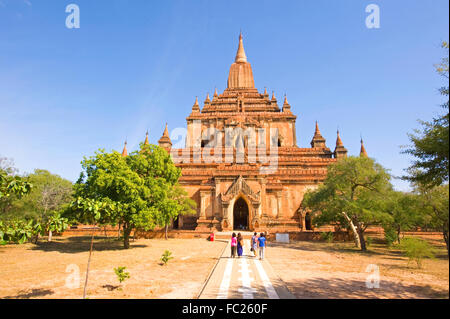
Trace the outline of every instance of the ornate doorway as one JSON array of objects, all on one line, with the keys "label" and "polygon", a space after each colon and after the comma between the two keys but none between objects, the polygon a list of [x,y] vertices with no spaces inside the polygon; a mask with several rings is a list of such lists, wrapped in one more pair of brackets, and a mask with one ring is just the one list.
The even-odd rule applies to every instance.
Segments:
[{"label": "ornate doorway", "polygon": [[249,217],[249,211],[248,206],[245,200],[241,197],[235,202],[233,209],[233,229],[236,230],[248,230],[249,222],[248,223]]}]

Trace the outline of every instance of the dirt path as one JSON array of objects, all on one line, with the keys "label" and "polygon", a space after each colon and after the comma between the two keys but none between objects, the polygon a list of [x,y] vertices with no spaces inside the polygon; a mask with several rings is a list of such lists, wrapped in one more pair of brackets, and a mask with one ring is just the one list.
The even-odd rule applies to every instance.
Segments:
[{"label": "dirt path", "polygon": [[274,299],[289,299],[294,297],[275,273],[271,267],[268,259],[260,260],[250,252],[250,240],[245,240],[243,257],[237,258],[230,258],[229,242],[216,267],[210,277],[202,293],[199,298],[204,299],[263,299],[267,298]]}]

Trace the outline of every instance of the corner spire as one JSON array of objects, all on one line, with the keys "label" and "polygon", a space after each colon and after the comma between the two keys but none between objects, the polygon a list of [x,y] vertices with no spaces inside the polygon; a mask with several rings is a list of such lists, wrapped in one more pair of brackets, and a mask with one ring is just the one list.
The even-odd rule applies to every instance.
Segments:
[{"label": "corner spire", "polygon": [[343,146],[343,143],[340,137],[340,134],[338,129],[337,131],[337,135],[336,146]]},{"label": "corner spire", "polygon": [[192,113],[196,113],[200,112],[200,109],[198,101],[198,97],[196,96],[195,102],[192,108]]},{"label": "corner spire", "polygon": [[127,142],[125,139],[124,147],[122,153],[122,157],[126,157],[128,155],[127,150]]},{"label": "corner spire", "polygon": [[367,159],[368,155],[364,146],[363,140],[361,137],[361,146],[360,153],[360,157],[366,157]]},{"label": "corner spire", "polygon": [[337,159],[345,157],[347,157],[347,150],[343,145],[343,143],[340,137],[339,130],[337,130],[337,136],[336,145],[334,153],[335,158]]},{"label": "corner spire", "polygon": [[291,112],[290,109],[290,105],[287,100],[287,96],[285,93],[285,96],[282,110],[284,111],[282,112],[289,112],[287,113]]},{"label": "corner spire", "polygon": [[149,145],[149,141],[148,136],[149,134],[147,129],[146,135],[145,142],[144,140],[144,145]]},{"label": "corner spire", "polygon": [[313,138],[311,142],[311,147],[314,148],[326,148],[326,141],[321,134],[320,130],[319,129],[318,123],[316,120],[315,131]]},{"label": "corner spire", "polygon": [[242,32],[240,32],[239,39],[239,44],[235,60],[236,64],[237,63],[247,62],[247,58],[245,52],[243,44],[243,41]]},{"label": "corner spire", "polygon": [[166,124],[165,129],[162,136],[158,141],[159,146],[167,150],[169,152],[172,146],[172,143],[170,138],[169,135],[167,123]]},{"label": "corner spire", "polygon": [[316,121],[315,134],[316,135],[321,135],[320,129],[319,131],[318,121]]}]

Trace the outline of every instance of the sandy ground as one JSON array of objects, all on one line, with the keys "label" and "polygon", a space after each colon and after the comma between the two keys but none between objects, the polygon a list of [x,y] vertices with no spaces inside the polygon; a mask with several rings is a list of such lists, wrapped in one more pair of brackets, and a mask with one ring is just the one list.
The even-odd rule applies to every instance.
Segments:
[{"label": "sandy ground", "polygon": [[[106,240],[100,238],[95,240],[88,281],[87,297],[91,299],[100,298],[195,298],[223,250],[225,243],[220,241],[209,242],[204,239],[141,239],[131,243],[131,249],[123,250],[123,243],[111,238]],[[70,237],[68,238],[57,238],[51,243],[43,242],[36,245],[32,244],[0,246],[0,298],[82,298],[90,244],[90,237]],[[124,265],[131,277],[120,285],[113,268]],[[172,252],[173,259],[165,266],[161,265],[160,257],[166,249]],[[79,281],[79,288],[75,287]],[[76,275],[79,268],[79,276]]]},{"label": "sandy ground", "polygon": [[[397,249],[388,249],[376,240],[365,254],[356,250],[351,243],[294,242],[288,244],[270,242],[265,255],[274,272],[297,298],[449,298],[449,262],[443,242],[430,240],[436,247],[436,258],[424,260],[422,269],[418,269],[414,263],[408,264],[408,260]],[[225,241],[209,242],[203,239],[142,239],[132,242],[130,250],[124,250],[121,242],[111,238],[107,239],[97,238],[95,242],[90,269],[87,298],[195,298],[198,294],[225,247]],[[51,243],[0,246],[0,298],[82,298],[90,241],[89,237],[57,238]],[[112,268],[124,265],[132,277],[120,285]],[[379,271],[379,288],[366,288],[366,281],[376,270],[377,266]],[[160,257],[166,249],[172,252],[174,258],[165,266],[161,266]],[[371,269],[368,265],[377,265]]]},{"label": "sandy ground", "polygon": [[[373,243],[366,254],[355,249],[352,243],[295,242],[287,244],[269,243],[267,250],[267,257],[276,273],[285,283],[290,291],[298,298],[449,298],[449,262],[446,250],[440,240],[440,245],[436,247],[436,259],[427,259],[423,261],[422,269],[418,269],[415,263],[408,264],[408,260],[400,251],[393,249],[387,249],[385,245]],[[367,288],[366,281],[374,285],[373,275],[378,267],[379,273],[379,288]]]}]

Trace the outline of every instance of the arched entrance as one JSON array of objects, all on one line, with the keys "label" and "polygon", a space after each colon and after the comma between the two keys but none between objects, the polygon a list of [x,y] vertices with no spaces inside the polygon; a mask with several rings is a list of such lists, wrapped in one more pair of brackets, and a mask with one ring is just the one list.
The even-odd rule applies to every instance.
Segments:
[{"label": "arched entrance", "polygon": [[247,204],[245,200],[241,197],[237,199],[234,205],[233,210],[233,229],[236,230],[247,230],[249,227],[249,209]]}]

